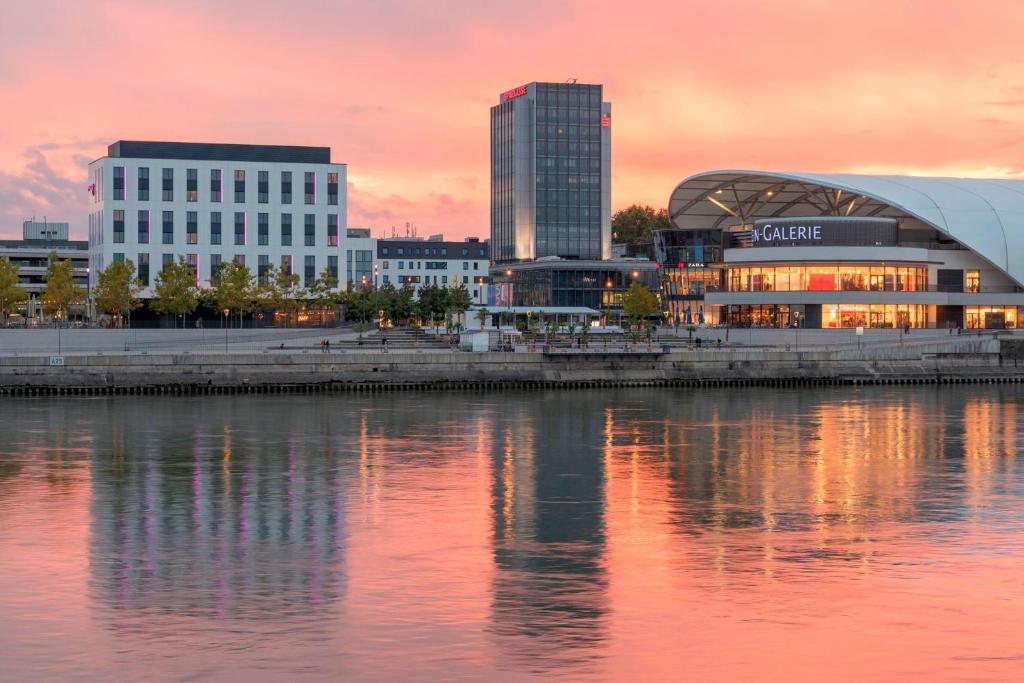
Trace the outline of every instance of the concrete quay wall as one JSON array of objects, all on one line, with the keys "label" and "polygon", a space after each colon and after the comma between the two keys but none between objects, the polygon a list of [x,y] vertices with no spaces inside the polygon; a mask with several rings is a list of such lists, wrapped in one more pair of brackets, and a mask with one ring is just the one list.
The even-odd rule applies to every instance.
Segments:
[{"label": "concrete quay wall", "polygon": [[680,351],[661,353],[327,353],[74,355],[61,357],[62,366],[48,356],[0,356],[0,393],[148,393],[187,392],[209,393],[262,391],[561,386],[780,384],[826,384],[1024,381],[1024,350],[1015,347],[1008,350],[994,337],[957,340],[941,344],[929,342],[869,348],[803,352],[756,349]]}]

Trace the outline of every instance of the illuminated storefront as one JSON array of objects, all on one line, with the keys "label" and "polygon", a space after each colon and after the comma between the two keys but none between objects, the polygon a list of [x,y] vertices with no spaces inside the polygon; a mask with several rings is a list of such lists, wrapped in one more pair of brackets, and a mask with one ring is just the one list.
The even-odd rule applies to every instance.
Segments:
[{"label": "illuminated storefront", "polygon": [[832,265],[789,265],[742,267],[730,267],[727,271],[728,291],[881,291],[890,292],[927,290],[927,267],[900,265]]}]

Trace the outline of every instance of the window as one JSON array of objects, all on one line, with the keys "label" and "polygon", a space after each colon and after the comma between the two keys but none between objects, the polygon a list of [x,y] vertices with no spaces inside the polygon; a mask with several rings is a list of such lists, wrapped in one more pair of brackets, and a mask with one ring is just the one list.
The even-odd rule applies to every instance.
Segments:
[{"label": "window", "polygon": [[315,246],[315,214],[305,214],[304,235],[304,245],[308,247],[311,246]]},{"label": "window", "polygon": [[402,247],[398,247],[397,250],[397,255],[403,255],[403,249]]},{"label": "window", "polygon": [[469,269],[469,263],[467,262],[463,262],[463,267],[461,268],[465,271]]},{"label": "window", "polygon": [[286,276],[290,276],[293,272],[293,261],[291,255],[282,255],[280,269]]},{"label": "window", "polygon": [[382,269],[384,270],[388,270],[389,268],[389,262],[388,260],[384,260],[383,262],[382,260]]},{"label": "window", "polygon": [[269,202],[269,171],[258,171],[258,203],[265,204]]},{"label": "window", "polygon": [[473,269],[474,271],[478,270],[478,262],[473,262]]},{"label": "window", "polygon": [[234,170],[234,199],[235,203],[245,203],[245,170]]},{"label": "window", "polygon": [[149,167],[141,167],[138,169],[137,188],[137,199],[140,201],[149,201]]},{"label": "window", "polygon": [[234,245],[246,245],[246,224],[247,218],[245,212],[235,212],[234,217]]},{"label": "window", "polygon": [[442,277],[442,284],[447,285],[448,281],[448,277],[449,276],[445,275],[443,276]]},{"label": "window", "polygon": [[281,246],[292,246],[292,214],[281,214]]},{"label": "window", "polygon": [[388,256],[389,254],[389,247],[385,246],[381,248],[381,255],[384,256]]},{"label": "window", "polygon": [[222,171],[219,169],[211,169],[210,176],[210,201],[214,203],[220,203],[222,200]]},{"label": "window", "polygon": [[404,261],[398,261],[398,269],[400,270],[404,269]]},{"label": "window", "polygon": [[292,173],[288,171],[284,171],[281,175],[281,204],[291,204],[292,200]]},{"label": "window", "polygon": [[389,275],[387,274],[385,274],[381,277],[383,277],[383,284],[389,284]]},{"label": "window", "polygon": [[338,172],[332,172],[327,174],[327,179],[328,205],[338,205]]},{"label": "window", "polygon": [[148,287],[150,283],[149,262],[149,253],[139,253],[137,259],[138,266],[137,271],[137,277],[141,282],[143,287]]},{"label": "window", "polygon": [[124,243],[125,233],[124,235],[125,225],[125,214],[124,210],[113,210],[112,214],[113,222],[113,243]]},{"label": "window", "polygon": [[193,245],[198,244],[198,213],[194,211],[188,211],[186,215],[186,244]]},{"label": "window", "polygon": [[242,266],[246,265],[246,259],[244,254],[236,254],[233,259],[236,264]]},{"label": "window", "polygon": [[125,166],[115,166],[113,169],[113,200],[125,200]]},{"label": "window", "polygon": [[222,258],[220,254],[210,254],[210,269],[211,279],[216,276],[217,272],[220,268],[222,264]]},{"label": "window", "polygon": [[173,254],[167,253],[162,253],[162,270],[164,269],[173,262]]},{"label": "window", "polygon": [[269,214],[261,212],[262,213],[258,213],[258,242],[259,246],[269,246]]},{"label": "window", "polygon": [[304,172],[304,204],[315,204],[316,185],[315,174],[314,172]]},{"label": "window", "polygon": [[980,271],[974,270],[966,271],[966,278],[965,291],[971,293],[976,293],[980,292]]},{"label": "window", "polygon": [[162,211],[162,244],[173,244],[173,211]]},{"label": "window", "polygon": [[122,252],[113,252],[113,262],[118,263],[125,263],[125,254]]},{"label": "window", "polygon": [[186,202],[198,202],[198,169],[186,169]]},{"label": "window", "polygon": [[222,221],[221,212],[212,212],[210,222],[210,245],[220,245],[222,242]]},{"label": "window", "polygon": [[138,238],[137,240],[139,244],[148,244],[150,241],[150,215],[149,210],[139,210],[137,214],[137,228]]},{"label": "window", "polygon": [[[331,277],[337,282],[339,277],[338,270],[338,255],[329,255],[327,259],[327,270]],[[387,276],[385,275],[385,282],[387,282]]]},{"label": "window", "polygon": [[262,255],[258,255],[258,265],[257,272],[258,282],[261,284],[265,284],[267,279],[267,273],[269,269],[269,256],[261,254]]},{"label": "window", "polygon": [[327,237],[327,242],[328,246],[334,247],[338,246],[338,214],[328,214]]},{"label": "window", "polygon": [[315,255],[306,255],[304,258],[304,285],[307,287],[311,286],[316,278],[315,259]]},{"label": "window", "polygon": [[469,277],[465,275],[463,277],[462,275],[462,280],[463,284],[468,284],[469,280]]},{"label": "window", "polygon": [[162,197],[163,201],[173,201],[173,169],[169,168],[162,168]]},{"label": "window", "polygon": [[198,283],[198,254],[190,253],[186,255],[186,263],[190,268],[192,272],[194,282]]}]

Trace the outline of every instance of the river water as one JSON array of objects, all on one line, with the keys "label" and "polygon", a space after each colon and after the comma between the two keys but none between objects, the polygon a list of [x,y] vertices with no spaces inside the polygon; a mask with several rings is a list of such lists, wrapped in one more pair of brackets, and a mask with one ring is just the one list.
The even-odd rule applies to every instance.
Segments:
[{"label": "river water", "polygon": [[0,401],[0,680],[398,680],[994,681],[1024,679],[1024,472],[1021,461],[1024,391],[1011,386],[883,389],[618,390],[255,397],[25,399]]}]

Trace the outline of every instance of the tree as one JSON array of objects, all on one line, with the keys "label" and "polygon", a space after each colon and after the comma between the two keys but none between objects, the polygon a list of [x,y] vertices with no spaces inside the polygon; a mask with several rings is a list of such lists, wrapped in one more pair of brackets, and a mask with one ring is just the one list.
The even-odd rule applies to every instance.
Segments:
[{"label": "tree", "polygon": [[13,310],[15,305],[28,299],[28,294],[26,290],[19,286],[19,268],[3,257],[0,261],[0,320],[5,321],[7,317]]},{"label": "tree", "polygon": [[458,280],[444,292],[444,312],[446,315],[453,314],[460,316],[460,320],[463,313],[472,306],[472,299],[466,286]]},{"label": "tree", "polygon": [[243,263],[233,261],[221,264],[211,279],[212,289],[212,301],[218,310],[227,311],[229,316],[232,313],[238,313],[240,324],[244,313],[252,311],[255,305],[257,292],[253,276],[249,268]]},{"label": "tree", "polygon": [[490,313],[487,308],[481,308],[476,312],[476,317],[480,324],[481,331],[483,331],[485,323]]},{"label": "tree", "polygon": [[668,216],[667,209],[656,210],[649,206],[635,204],[614,214],[612,220],[612,238],[614,243],[642,245],[651,243],[653,230],[671,229],[671,222]]},{"label": "tree", "polygon": [[196,282],[196,275],[194,269],[185,260],[183,256],[179,256],[178,260],[169,262],[157,275],[154,282],[154,295],[151,305],[152,309],[158,313],[181,316],[184,327],[184,317],[195,311],[199,303],[199,292]]},{"label": "tree", "polygon": [[45,312],[62,320],[67,320],[70,306],[83,303],[86,298],[86,289],[75,284],[73,274],[73,265],[70,259],[60,260],[55,251],[51,251],[48,261],[47,272],[45,276],[46,284],[41,295]]},{"label": "tree", "polygon": [[318,306],[325,306],[331,302],[333,295],[338,283],[337,279],[333,274],[330,269],[326,268],[323,271],[306,289],[309,302]]},{"label": "tree", "polygon": [[659,302],[657,296],[648,288],[638,283],[634,282],[623,295],[623,312],[633,325],[659,311]]},{"label": "tree", "polygon": [[142,287],[136,276],[136,269],[134,263],[129,261],[114,261],[103,271],[98,274],[98,282],[94,292],[96,306],[99,311],[114,316],[118,327],[122,326],[124,317],[132,310],[138,308],[141,303],[138,296]]},{"label": "tree", "polygon": [[394,303],[394,316],[396,320],[401,321],[403,320],[408,321],[415,313],[415,290],[406,282],[397,292]]}]

